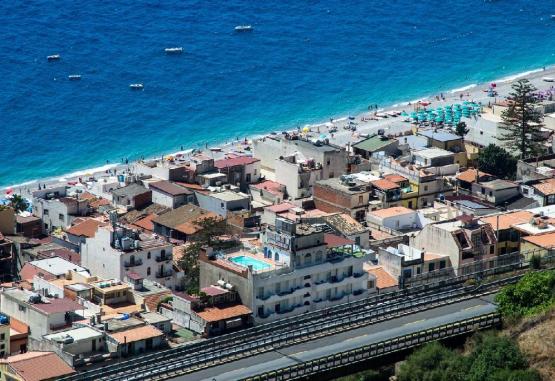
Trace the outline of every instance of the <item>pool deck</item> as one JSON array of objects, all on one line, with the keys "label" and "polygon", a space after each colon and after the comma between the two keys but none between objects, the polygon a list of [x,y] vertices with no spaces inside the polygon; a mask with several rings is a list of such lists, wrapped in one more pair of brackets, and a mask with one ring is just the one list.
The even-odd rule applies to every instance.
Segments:
[{"label": "pool deck", "polygon": [[239,251],[227,254],[225,258],[232,263],[239,266],[246,267],[239,263],[232,261],[232,258],[241,257],[241,256],[248,257],[256,261],[261,262],[268,265],[270,267],[262,269],[254,270],[252,271],[256,273],[270,271],[276,270],[276,263],[272,259],[266,258],[260,254],[254,254],[248,251],[244,250]]}]

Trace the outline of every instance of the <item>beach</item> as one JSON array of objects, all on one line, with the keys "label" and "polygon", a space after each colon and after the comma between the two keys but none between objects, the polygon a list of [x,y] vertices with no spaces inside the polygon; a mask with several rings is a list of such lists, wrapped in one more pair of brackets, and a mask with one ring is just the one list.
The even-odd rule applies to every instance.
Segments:
[{"label": "beach", "polygon": [[[542,77],[555,77],[555,66],[523,72],[479,84],[473,84],[429,95],[420,99],[410,100],[383,107],[379,104],[377,110],[374,105],[368,105],[373,109],[354,115],[331,116],[328,120],[313,124],[309,124],[293,129],[288,129],[288,133],[308,129],[308,134],[315,138],[324,135],[328,138],[330,143],[339,146],[346,146],[360,141],[367,135],[377,134],[379,130],[383,130],[385,135],[396,137],[407,133],[412,129],[412,125],[399,116],[389,116],[376,119],[376,115],[384,115],[403,112],[410,113],[419,102],[424,102],[431,107],[445,106],[463,101],[472,101],[486,106],[496,100],[504,98],[509,94],[512,83],[517,79],[526,78],[539,90],[551,87],[552,83],[543,81]],[[93,177],[97,179],[110,175],[132,172],[136,162],[107,163],[101,167],[85,169],[52,178],[34,180],[23,183],[0,188],[0,194],[10,191],[30,199],[33,191],[41,187],[51,187],[77,183],[80,179]],[[201,151],[217,160],[223,158],[228,154],[237,153],[237,149],[241,146],[242,154],[250,154],[248,150],[243,150],[255,139],[259,139],[274,133],[279,135],[282,131],[263,131],[258,135],[246,137],[233,137],[217,146],[217,150],[211,150],[214,146],[201,149],[194,147],[185,147],[181,150],[176,152],[169,152],[145,160],[152,160],[170,156],[188,156],[195,148],[195,152]],[[488,97],[487,90],[490,83],[496,83],[497,97]],[[354,123],[356,131],[349,129],[350,123]],[[337,131],[329,133],[330,127]]]}]

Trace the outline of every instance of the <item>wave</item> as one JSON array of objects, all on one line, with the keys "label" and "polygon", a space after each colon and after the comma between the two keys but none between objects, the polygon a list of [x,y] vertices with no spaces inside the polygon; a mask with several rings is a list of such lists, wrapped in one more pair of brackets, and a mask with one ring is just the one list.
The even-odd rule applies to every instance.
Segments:
[{"label": "wave", "polygon": [[454,93],[466,91],[471,89],[477,86],[478,86],[478,84],[474,84],[476,83],[468,85],[458,88],[454,88],[456,89],[449,90],[449,93],[453,94]]},{"label": "wave", "polygon": [[491,82],[503,83],[510,82],[520,78],[525,77],[532,74],[544,71],[543,67],[538,69],[536,69],[527,71],[512,75],[504,77],[500,79]]}]

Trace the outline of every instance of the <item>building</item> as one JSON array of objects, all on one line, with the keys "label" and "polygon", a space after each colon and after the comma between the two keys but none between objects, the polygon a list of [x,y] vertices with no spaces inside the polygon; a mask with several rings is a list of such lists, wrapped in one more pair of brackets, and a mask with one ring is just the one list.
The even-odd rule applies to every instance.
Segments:
[{"label": "building", "polygon": [[263,204],[269,203],[270,204],[278,204],[285,200],[287,193],[284,185],[274,181],[269,180],[265,180],[256,184],[252,184],[249,186],[250,192],[253,202],[257,202]]},{"label": "building", "polygon": [[281,156],[277,159],[274,166],[275,180],[279,183],[284,184],[287,193],[291,199],[298,199],[308,197],[312,194],[312,188],[317,181],[324,179],[324,169],[321,163],[319,163],[312,159],[306,159],[296,153],[288,156]]},{"label": "building", "polygon": [[11,340],[11,332],[10,321],[9,316],[2,313],[0,313],[0,357],[3,358],[11,354],[11,350],[10,346]]},{"label": "building", "polygon": [[113,332],[109,332],[106,336],[107,347],[109,352],[114,352],[121,356],[128,356],[142,353],[167,346],[164,336],[164,333],[152,325],[147,324],[133,327]]},{"label": "building", "polygon": [[461,275],[474,272],[483,269],[491,268],[495,267],[496,247],[497,242],[494,230],[489,224],[479,224],[475,218],[463,215],[454,221],[431,224],[426,225],[423,229],[410,239],[410,246],[417,248],[425,252],[436,253],[447,255],[456,275]]},{"label": "building", "polygon": [[104,226],[105,223],[96,219],[88,218],[83,221],[76,224],[70,227],[65,231],[66,235],[68,241],[75,245],[80,246],[80,244],[85,242],[86,239],[94,237],[99,226]]},{"label": "building", "polygon": [[0,280],[5,281],[11,280],[16,273],[16,251],[12,241],[7,238],[0,232]]},{"label": "building", "polygon": [[519,185],[510,181],[497,179],[491,181],[475,183],[472,184],[472,194],[480,200],[488,202],[494,205],[503,205],[504,203],[512,201],[520,196]]},{"label": "building", "polygon": [[72,300],[65,298],[45,298],[36,293],[16,288],[8,288],[1,291],[1,299],[0,303],[2,312],[15,319],[29,326],[30,332],[30,338],[36,340],[41,340],[42,336],[71,326],[72,322],[83,319],[82,315],[85,308],[81,305]]},{"label": "building", "polygon": [[428,130],[419,130],[418,135],[426,137],[428,147],[438,148],[444,150],[449,151],[454,153],[454,162],[462,166],[467,166],[467,155],[465,150],[464,139],[460,136],[445,130],[430,129]]},{"label": "building", "polygon": [[11,356],[0,360],[0,372],[2,381],[53,381],[75,373],[71,367],[53,352],[27,352],[27,353]]},{"label": "building", "polygon": [[446,150],[433,147],[435,148],[428,148],[417,150],[412,151],[412,161],[418,166],[422,168],[431,167],[440,167],[452,165],[455,163],[455,157],[454,153]]},{"label": "building", "polygon": [[396,139],[391,139],[383,135],[374,135],[367,138],[352,145],[353,152],[357,155],[360,155],[366,159],[370,159],[373,155],[379,152],[386,156],[397,156],[399,152],[399,143]]},{"label": "building", "polygon": [[287,220],[278,218],[274,228],[267,228],[262,237],[263,248],[243,249],[226,253],[214,253],[209,250],[200,256],[200,286],[205,287],[222,282],[238,292],[242,301],[253,313],[255,322],[261,323],[296,315],[333,305],[363,298],[367,296],[367,273],[363,271],[363,265],[368,259],[370,252],[361,249],[355,245],[349,245],[328,249],[325,240],[324,230],[315,226],[300,224]]},{"label": "building", "polygon": [[378,293],[382,293],[394,291],[398,289],[399,287],[398,279],[397,279],[386,271],[385,271],[383,267],[378,265],[369,265],[364,268],[368,275],[368,287],[367,285],[369,291],[374,291]]},{"label": "building", "polygon": [[54,257],[42,259],[25,263],[20,271],[20,279],[31,281],[36,276],[48,280],[64,278],[72,271],[82,274],[84,276],[90,276],[88,270],[64,259],[56,256]]},{"label": "building", "polygon": [[16,215],[14,209],[3,204],[0,208],[0,234],[11,235],[15,234],[16,228]]},{"label": "building", "polygon": [[18,215],[16,217],[16,233],[28,238],[37,238],[42,235],[42,228],[43,226],[42,221],[39,217],[31,215],[26,216]]},{"label": "building", "polygon": [[550,179],[541,180],[535,184],[527,187],[523,185],[523,192],[525,196],[530,197],[537,201],[540,206],[544,206],[551,205],[555,204],[555,179],[552,178]]},{"label": "building", "polygon": [[112,203],[116,206],[127,210],[136,209],[140,209],[149,205],[152,201],[152,191],[137,183],[133,183],[124,187],[112,190],[111,192],[112,196]]},{"label": "building", "polygon": [[252,325],[252,311],[246,306],[240,303],[240,299],[238,293],[234,290],[230,290],[218,285],[201,288],[203,297],[178,292],[174,294],[172,304],[172,318],[174,322],[184,327],[200,334],[204,337],[209,337],[226,333]]},{"label": "building", "polygon": [[371,191],[371,187],[366,184],[355,181],[347,175],[340,178],[333,178],[317,181],[314,185],[313,191],[314,195],[314,203],[316,208],[328,213],[342,213],[347,214],[358,221],[364,221],[366,214]]},{"label": "building", "polygon": [[241,191],[245,192],[250,184],[258,182],[260,177],[260,159],[249,156],[236,156],[238,157],[233,157],[217,160],[214,163],[215,168],[217,168],[219,172],[225,174],[229,183],[239,187]]},{"label": "building", "polygon": [[99,354],[101,355],[106,353],[106,347],[104,333],[100,330],[85,325],[58,332],[44,336],[41,345],[42,349],[47,349],[54,352],[67,362],[70,366],[74,367],[84,364],[79,364],[77,360],[86,357],[90,358]]},{"label": "building", "polygon": [[364,249],[369,249],[369,229],[357,221],[347,214],[341,214],[337,213],[322,217],[322,220],[337,233],[348,240]]},{"label": "building", "polygon": [[222,217],[226,217],[229,211],[250,210],[250,197],[246,194],[241,192],[237,192],[227,189],[221,191],[207,192],[195,192],[198,203],[199,206],[207,211],[215,213]]},{"label": "building", "polygon": [[495,176],[489,174],[475,169],[471,168],[456,174],[457,191],[461,193],[471,193],[473,184],[477,183],[486,182],[490,181],[495,179]]},{"label": "building", "polygon": [[400,185],[398,183],[391,181],[387,179],[379,179],[371,182],[373,190],[373,194],[375,201],[373,199],[371,209],[377,209],[386,208],[394,206],[397,206],[401,204],[402,194]]},{"label": "building", "polygon": [[[280,157],[284,157],[296,155],[300,161],[312,161],[315,167],[322,167],[320,179],[326,179],[338,176],[345,173],[348,153],[340,147],[320,142],[313,142],[301,139],[295,139],[289,136],[272,136],[253,141],[253,149],[254,157],[260,159],[261,170],[265,170],[270,172],[274,172]],[[291,187],[287,184],[279,179],[276,172],[275,180],[286,185],[288,192],[293,191],[297,187]]]},{"label": "building", "polygon": [[192,236],[198,233],[202,229],[200,222],[204,219],[222,219],[219,215],[192,204],[188,204],[171,211],[163,214],[157,217],[152,220],[154,232],[164,237],[186,241]]},{"label": "building", "polygon": [[58,228],[65,228],[71,225],[75,218],[86,216],[90,213],[90,208],[88,200],[68,196],[66,187],[57,187],[33,192],[33,214],[42,220],[42,232],[47,235]]},{"label": "building", "polygon": [[555,232],[548,233],[539,235],[527,236],[522,238],[521,247],[521,252],[529,259],[533,255],[545,256],[546,255],[553,255],[553,250],[555,247]]},{"label": "building", "polygon": [[186,204],[190,204],[194,202],[194,193],[190,190],[168,181],[163,180],[149,183],[149,188],[152,193],[152,202],[158,204],[174,209]]},{"label": "building", "polygon": [[384,227],[396,231],[411,231],[416,229],[420,229],[427,224],[427,220],[418,212],[414,210],[400,206],[383,209],[375,210],[366,215],[368,224],[378,227]]},{"label": "building", "polygon": [[511,211],[494,215],[487,216],[480,218],[480,223],[489,224],[495,232],[497,239],[497,254],[501,255],[520,251],[520,242],[521,236],[520,231],[514,228],[513,226],[528,222],[533,218],[533,213],[529,211],[524,210],[522,211]]},{"label": "building", "polygon": [[172,252],[172,245],[160,238],[133,230],[121,225],[116,225],[99,227],[95,237],[88,238],[82,246],[81,255],[82,265],[90,270],[92,274],[104,279],[116,279],[123,280],[128,272],[132,271],[147,279],[161,283],[167,287],[172,288],[178,283],[178,278],[183,275],[175,271],[173,267]]},{"label": "building", "polygon": [[169,334],[172,330],[172,320],[159,313],[151,311],[153,312],[142,312],[139,317],[148,324],[153,326],[161,331],[166,334]]}]

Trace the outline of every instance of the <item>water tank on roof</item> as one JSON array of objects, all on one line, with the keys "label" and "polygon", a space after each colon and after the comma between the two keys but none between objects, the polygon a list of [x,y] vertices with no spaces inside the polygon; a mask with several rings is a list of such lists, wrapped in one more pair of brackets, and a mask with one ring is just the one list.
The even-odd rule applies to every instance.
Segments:
[{"label": "water tank on roof", "polygon": [[133,244],[133,240],[131,238],[127,237],[123,237],[121,240],[121,246],[122,250],[129,250],[131,249]]},{"label": "water tank on roof", "polygon": [[226,283],[225,286],[226,289],[231,290],[233,289],[233,285],[229,284],[231,283]]},{"label": "water tank on roof", "polygon": [[1,314],[0,315],[0,325],[5,325],[9,323],[9,319],[8,316]]},{"label": "water tank on roof", "polygon": [[224,287],[225,285],[225,281],[221,279],[217,281],[217,284],[220,286]]},{"label": "water tank on roof", "polygon": [[130,315],[128,313],[124,313],[122,316],[121,318],[120,316],[120,320],[126,320],[130,318]]}]

